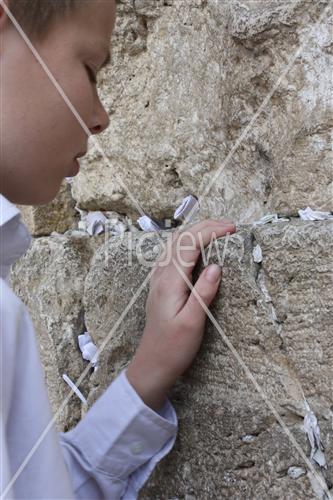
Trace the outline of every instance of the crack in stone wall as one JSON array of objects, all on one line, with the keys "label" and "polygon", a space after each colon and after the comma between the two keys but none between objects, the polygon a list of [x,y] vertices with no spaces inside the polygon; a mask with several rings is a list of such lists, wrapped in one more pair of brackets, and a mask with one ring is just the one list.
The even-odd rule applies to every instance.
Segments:
[{"label": "crack in stone wall", "polygon": [[[332,485],[332,436],[333,350],[327,306],[331,301],[332,291],[330,263],[332,242],[332,223],[292,221],[253,228],[245,225],[229,239],[225,256],[222,285],[212,310],[214,316],[308,457],[309,445],[302,428],[306,399],[319,420],[328,466],[325,476],[328,486]],[[230,496],[234,498],[263,498],[269,494],[283,499],[286,493],[294,499],[314,496],[309,476],[304,475],[293,481],[286,472],[290,466],[305,466],[284,433],[214,328],[208,323],[203,346],[193,366],[177,383],[171,394],[180,422],[179,438],[173,451],[157,468],[151,480],[142,493],[142,498],[149,500],[163,496],[184,498],[187,494],[202,499]],[[106,325],[114,325],[128,302],[128,289],[134,294],[149,271],[143,266],[137,252],[138,246],[149,261],[153,263],[158,237],[152,233],[148,240],[143,233],[125,234],[121,242],[118,237],[79,237],[69,234],[34,239],[32,248],[14,269],[12,281],[15,290],[32,310],[47,370],[54,369],[54,375],[47,380],[55,408],[68,388],[59,381],[63,371],[67,369],[73,380],[86,367],[74,340],[85,326],[97,345],[101,344],[108,333]],[[146,288],[112,336],[101,356],[99,369],[88,377],[81,389],[91,405],[117,374],[128,364],[139,342],[144,326],[144,306],[147,292]],[[256,242],[262,246],[264,259],[259,267],[265,275],[265,285],[273,302],[276,318],[284,314],[286,296],[289,302],[288,314],[283,324],[284,349],[280,348],[281,342],[257,282],[257,265],[253,261],[252,250]],[[58,420],[59,429],[71,428],[84,412],[78,399],[72,399],[66,412]],[[317,311],[311,308],[310,295],[301,296],[311,281],[313,289],[311,295],[321,294]],[[218,262],[216,252],[223,254],[226,238],[219,240],[210,257],[211,262]],[[50,350],[50,337],[57,355],[45,356],[46,349]],[[244,436],[255,436],[248,441],[243,440]],[[322,320],[317,328],[314,321]]]}]

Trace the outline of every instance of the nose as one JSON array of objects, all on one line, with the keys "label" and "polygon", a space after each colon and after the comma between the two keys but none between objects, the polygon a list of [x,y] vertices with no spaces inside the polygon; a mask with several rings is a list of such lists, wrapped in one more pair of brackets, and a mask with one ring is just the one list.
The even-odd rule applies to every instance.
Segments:
[{"label": "nose", "polygon": [[95,118],[94,117],[93,125],[89,128],[92,134],[96,135],[101,133],[102,132],[109,126],[110,120],[107,112],[104,107],[99,98],[97,98],[97,105],[96,110],[94,114]]}]

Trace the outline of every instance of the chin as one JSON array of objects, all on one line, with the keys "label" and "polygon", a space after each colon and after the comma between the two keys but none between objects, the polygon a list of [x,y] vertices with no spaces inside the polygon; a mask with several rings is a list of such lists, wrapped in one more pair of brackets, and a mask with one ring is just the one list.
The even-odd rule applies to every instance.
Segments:
[{"label": "chin", "polygon": [[11,203],[18,205],[36,206],[45,205],[53,201],[56,197],[59,191],[63,179],[59,179],[59,181],[52,184],[46,183],[41,185],[36,183],[34,187],[31,186],[29,190],[25,188],[29,186],[28,182],[31,182],[30,178],[26,183],[14,184],[10,185],[10,190],[8,181],[7,184],[8,189],[0,189],[0,193],[8,199]]},{"label": "chin", "polygon": [[21,202],[20,204],[25,205],[38,206],[42,206],[52,202],[56,197],[58,193],[60,188],[60,183],[59,185],[54,187],[53,189],[50,187],[42,189],[42,187],[38,192],[34,192],[30,194],[29,199],[28,196],[24,203]]},{"label": "chin", "polygon": [[57,195],[59,190],[58,190],[51,194],[50,193],[47,197],[46,195],[39,199],[33,203],[32,204],[36,206],[40,206],[45,205],[50,203],[55,199]]}]

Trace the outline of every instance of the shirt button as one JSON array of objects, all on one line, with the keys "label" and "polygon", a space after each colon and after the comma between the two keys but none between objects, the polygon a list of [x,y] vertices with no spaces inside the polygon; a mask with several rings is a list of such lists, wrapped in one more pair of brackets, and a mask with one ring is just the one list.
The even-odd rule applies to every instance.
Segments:
[{"label": "shirt button", "polygon": [[141,442],[136,442],[131,445],[131,449],[132,453],[136,455],[141,453],[143,450],[143,446]]}]

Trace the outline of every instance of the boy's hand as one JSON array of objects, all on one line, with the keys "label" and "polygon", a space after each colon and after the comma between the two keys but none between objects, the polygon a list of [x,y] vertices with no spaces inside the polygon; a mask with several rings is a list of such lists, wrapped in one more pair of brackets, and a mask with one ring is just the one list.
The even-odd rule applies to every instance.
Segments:
[{"label": "boy's hand", "polygon": [[[195,296],[191,291],[177,268],[181,269],[191,282],[192,272],[203,247],[207,246],[213,239],[236,232],[235,225],[231,222],[224,220],[219,221],[207,220],[189,227],[183,232],[173,232],[171,251],[169,246],[169,257],[166,261],[166,251],[156,262],[150,285],[150,289],[146,305],[147,321],[141,341],[136,353],[127,370],[127,377],[130,383],[145,403],[155,410],[159,410],[165,400],[168,391],[183,372],[190,366],[198,351],[202,341],[206,316],[205,312]],[[214,264],[209,266],[202,272],[195,285],[195,289],[204,303],[208,306],[216,295],[221,279],[221,268]]]}]

